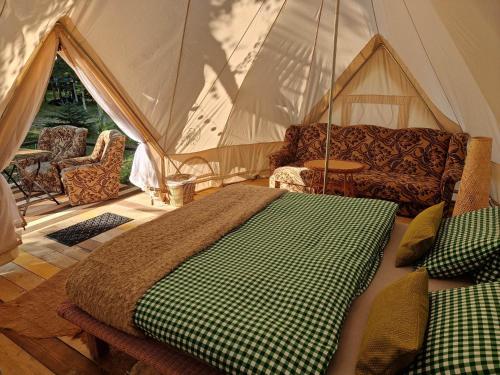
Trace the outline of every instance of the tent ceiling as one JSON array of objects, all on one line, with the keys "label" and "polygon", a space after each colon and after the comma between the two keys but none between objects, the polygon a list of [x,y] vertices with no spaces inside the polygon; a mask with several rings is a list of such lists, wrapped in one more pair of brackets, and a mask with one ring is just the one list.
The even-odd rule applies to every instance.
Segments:
[{"label": "tent ceiling", "polygon": [[[0,114],[4,109],[19,74],[43,38],[61,16],[67,15],[78,31],[144,116],[152,133],[164,150],[170,154],[191,153],[223,147],[281,141],[287,125],[301,121],[328,90],[330,69],[334,5],[332,0],[206,0],[150,0],[144,5],[132,0],[92,0],[81,2],[70,0],[7,0],[0,21]],[[494,137],[494,160],[500,163],[500,93],[500,74],[498,69],[500,36],[500,3],[495,0],[472,2],[465,0],[355,0],[341,2],[337,75],[341,74],[368,41],[378,32],[388,40],[425,92],[442,113],[471,134]]]}]

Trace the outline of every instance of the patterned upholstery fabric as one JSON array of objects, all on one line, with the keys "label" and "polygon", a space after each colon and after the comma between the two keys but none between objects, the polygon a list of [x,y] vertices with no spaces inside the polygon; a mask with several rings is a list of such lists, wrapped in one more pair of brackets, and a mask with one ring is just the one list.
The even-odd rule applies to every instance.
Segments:
[{"label": "patterned upholstery fabric", "polygon": [[[341,126],[332,126],[331,143],[331,158],[357,161],[367,164],[370,168],[360,173],[354,174],[354,187],[356,196],[389,200],[400,204],[399,215],[414,216],[424,209],[443,200],[449,205],[455,184],[461,178],[465,157],[468,135],[464,133],[452,134],[442,131],[424,128],[404,129],[390,129],[369,125]],[[273,173],[270,179],[270,187],[280,186],[291,191],[306,192],[318,192],[322,190],[323,176],[322,171],[313,171],[303,167],[305,161],[324,158],[326,134],[326,124],[315,124],[303,126],[291,126],[287,131],[283,148],[270,156],[270,168]],[[329,173],[327,190],[329,193],[342,194],[344,175]]]},{"label": "patterned upholstery fabric", "polygon": [[118,196],[120,184],[120,171],[122,163],[125,146],[125,138],[118,130],[109,130],[101,133],[98,138],[96,145],[91,155],[84,157],[69,159],[58,162],[58,166],[61,171],[62,181],[69,198],[70,204],[74,206],[106,200],[114,198]]},{"label": "patterned upholstery fabric", "polygon": [[[56,166],[57,162],[64,159],[85,155],[88,129],[65,125],[48,128],[44,128],[40,133],[37,146],[38,149],[51,151],[52,154],[48,157],[42,158],[40,169],[37,179],[37,183],[41,185],[44,189],[50,192],[60,193],[62,189],[59,173]],[[38,164],[35,159],[24,159],[16,162],[18,168],[21,176],[21,182],[28,191],[31,187],[31,183],[38,168]]]}]

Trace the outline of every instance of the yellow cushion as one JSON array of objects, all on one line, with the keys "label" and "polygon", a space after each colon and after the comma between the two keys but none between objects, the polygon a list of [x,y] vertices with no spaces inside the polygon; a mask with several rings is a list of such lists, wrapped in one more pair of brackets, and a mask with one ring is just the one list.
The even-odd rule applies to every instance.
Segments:
[{"label": "yellow cushion", "polygon": [[441,202],[424,210],[413,219],[409,225],[401,241],[396,257],[396,267],[409,266],[426,254],[432,246],[439,228],[442,217],[445,202]]},{"label": "yellow cushion", "polygon": [[409,274],[388,286],[377,295],[372,306],[364,333],[356,366],[356,375],[375,374],[389,375],[398,373],[412,362],[423,345],[429,313],[428,280],[427,270],[423,268]]}]

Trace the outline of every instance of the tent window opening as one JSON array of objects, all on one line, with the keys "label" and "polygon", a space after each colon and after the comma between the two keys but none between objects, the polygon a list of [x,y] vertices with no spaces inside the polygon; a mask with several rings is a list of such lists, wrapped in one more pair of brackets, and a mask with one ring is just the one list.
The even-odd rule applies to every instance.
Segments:
[{"label": "tent window opening", "polygon": [[[36,148],[40,134],[44,128],[49,128],[57,126],[68,125],[88,129],[86,144],[86,155],[90,154],[95,146],[97,138],[102,131],[120,128],[115,123],[96,101],[80,80],[73,69],[69,66],[61,56],[56,56],[51,74],[42,104],[36,116],[22,145],[23,148]],[[125,153],[120,176],[120,182],[126,185],[129,181],[129,177],[137,142],[127,137]]]}]

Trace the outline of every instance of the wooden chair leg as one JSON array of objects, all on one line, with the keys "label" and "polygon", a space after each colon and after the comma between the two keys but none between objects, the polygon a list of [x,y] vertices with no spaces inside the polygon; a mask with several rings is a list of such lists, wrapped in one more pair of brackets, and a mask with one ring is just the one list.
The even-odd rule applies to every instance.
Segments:
[{"label": "wooden chair leg", "polygon": [[83,336],[84,334],[83,340],[86,344],[93,359],[97,360],[101,359],[108,354],[110,349],[109,344],[102,340],[84,331]]}]

